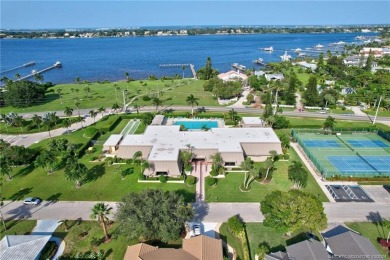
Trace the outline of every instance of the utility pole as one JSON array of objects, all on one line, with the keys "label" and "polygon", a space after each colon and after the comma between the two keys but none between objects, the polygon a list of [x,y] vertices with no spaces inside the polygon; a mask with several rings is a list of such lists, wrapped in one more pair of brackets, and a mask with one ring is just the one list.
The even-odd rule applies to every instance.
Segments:
[{"label": "utility pole", "polygon": [[374,125],[376,121],[379,108],[382,98],[382,97],[381,95],[377,106],[377,107],[375,115],[373,122],[373,126]]}]

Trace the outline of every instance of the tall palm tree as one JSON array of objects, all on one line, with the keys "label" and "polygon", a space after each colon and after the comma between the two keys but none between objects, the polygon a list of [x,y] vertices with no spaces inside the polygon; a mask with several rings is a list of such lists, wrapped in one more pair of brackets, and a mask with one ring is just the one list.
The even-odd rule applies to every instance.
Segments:
[{"label": "tall palm tree", "polygon": [[52,129],[52,122],[48,116],[46,114],[43,118],[43,124],[47,130],[49,134],[49,138],[51,138],[51,134],[50,130]]},{"label": "tall palm tree", "polygon": [[199,98],[194,97],[194,95],[192,94],[189,96],[187,96],[186,101],[186,102],[189,106],[190,104],[192,108],[192,112],[191,113],[193,118],[194,114],[194,105],[198,105],[196,106],[200,105],[198,103]]},{"label": "tall palm tree", "polygon": [[79,89],[75,89],[76,95],[77,98],[78,96],[78,94],[80,90]]},{"label": "tall palm tree", "polygon": [[73,95],[75,91],[75,89],[74,88],[70,88],[70,90],[72,93]]},{"label": "tall palm tree", "polygon": [[76,118],[76,122],[81,123],[82,128],[84,128],[83,123],[84,121],[85,123],[85,119],[83,117],[79,116]]},{"label": "tall palm tree", "polygon": [[106,225],[106,221],[108,221],[108,216],[111,212],[112,208],[107,204],[102,203],[98,203],[94,205],[91,211],[91,215],[89,216],[93,219],[96,219],[96,217],[98,221],[102,226],[106,240],[109,240],[110,237],[108,233]]},{"label": "tall palm tree", "polygon": [[81,81],[80,77],[77,77],[75,80],[76,83],[79,84],[80,84]]},{"label": "tall palm tree", "polygon": [[38,73],[35,73],[34,75],[34,79],[41,84],[42,83],[44,79],[42,75]]},{"label": "tall palm tree", "polygon": [[118,101],[118,92],[120,89],[120,87],[116,84],[113,85],[115,91],[116,99],[116,104]]},{"label": "tall palm tree", "polygon": [[124,74],[126,78],[127,82],[129,79],[129,74],[130,73],[126,72]]},{"label": "tall palm tree", "polygon": [[76,108],[77,106],[78,116],[81,117],[80,114],[80,112],[79,107],[81,103],[77,100],[75,102]]},{"label": "tall palm tree", "polygon": [[99,110],[96,110],[102,114],[102,118],[103,118],[104,114],[106,111],[106,110],[103,106],[97,109]]},{"label": "tall palm tree", "polygon": [[63,118],[62,125],[63,127],[67,128],[68,135],[69,133],[70,135],[69,128],[71,126],[72,122],[69,118],[65,118],[64,120]]},{"label": "tall palm tree", "polygon": [[31,120],[32,120],[33,124],[39,128],[40,131],[40,125],[42,122],[42,117],[36,114],[34,114]]},{"label": "tall palm tree", "polygon": [[18,115],[13,118],[13,123],[16,127],[20,127],[21,132],[22,134],[23,130],[24,119],[22,118],[23,117]]},{"label": "tall palm tree", "polygon": [[20,79],[21,77],[22,76],[18,73],[16,73],[15,76],[16,79]]},{"label": "tall palm tree", "polygon": [[158,107],[163,105],[164,101],[158,98],[159,97],[154,97],[152,100],[152,106],[153,104],[156,108],[156,112],[158,112]]},{"label": "tall palm tree", "polygon": [[114,103],[112,107],[112,109],[116,110],[114,111],[116,112],[120,107],[118,103]]},{"label": "tall palm tree", "polygon": [[57,89],[56,91],[59,96],[60,100],[61,98],[61,104],[62,102],[62,89]]},{"label": "tall palm tree", "polygon": [[93,110],[91,110],[90,109],[89,114],[94,120],[94,124],[95,123],[95,119],[97,115],[97,112]]},{"label": "tall palm tree", "polygon": [[133,106],[133,107],[136,111],[138,115],[139,113],[140,105],[139,105],[135,103]]},{"label": "tall palm tree", "polygon": [[88,98],[90,98],[90,90],[91,90],[89,86],[86,86],[84,89],[85,92]]},{"label": "tall palm tree", "polygon": [[71,117],[73,113],[73,109],[69,107],[65,107],[64,113],[67,117]]}]

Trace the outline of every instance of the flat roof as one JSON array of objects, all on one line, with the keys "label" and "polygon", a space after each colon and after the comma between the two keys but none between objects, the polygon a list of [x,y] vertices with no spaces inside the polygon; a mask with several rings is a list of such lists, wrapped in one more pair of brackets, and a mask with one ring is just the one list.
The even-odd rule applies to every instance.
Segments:
[{"label": "flat roof", "polygon": [[124,135],[118,134],[113,134],[115,135],[111,135],[106,141],[103,146],[116,146],[119,142],[123,136]]},{"label": "flat roof", "polygon": [[153,119],[151,123],[151,125],[162,125],[163,122],[165,117],[164,115],[156,115]]},{"label": "flat roof", "polygon": [[272,128],[213,128],[209,131],[180,131],[180,125],[172,125],[168,126],[148,126],[143,135],[126,135],[119,146],[151,146],[153,147],[149,156],[149,160],[161,160],[165,161],[169,160],[176,161],[179,154],[179,149],[187,149],[188,143],[195,149],[214,149],[220,152],[242,152],[241,143],[280,143],[279,139]]},{"label": "flat roof", "polygon": [[263,120],[258,117],[242,117],[242,122],[245,124],[256,124],[261,125],[263,124]]}]

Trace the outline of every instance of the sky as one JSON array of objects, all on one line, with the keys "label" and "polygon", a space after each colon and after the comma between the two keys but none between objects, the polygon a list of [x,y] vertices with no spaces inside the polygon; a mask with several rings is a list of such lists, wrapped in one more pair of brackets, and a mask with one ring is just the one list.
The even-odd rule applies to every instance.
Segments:
[{"label": "sky", "polygon": [[27,1],[15,0],[0,0],[0,29],[14,29],[91,28],[131,27],[154,26],[223,25],[329,25],[364,24],[390,24],[390,0],[383,1],[343,0],[339,1],[333,0],[324,1],[314,0],[286,0],[282,1],[276,0],[257,0],[250,1],[228,0],[207,1],[203,0],[193,1],[186,0],[176,1],[151,1],[147,0],[139,1],[93,1],[89,0],[83,1],[70,0],[66,1],[55,0],[45,1],[31,0]]}]

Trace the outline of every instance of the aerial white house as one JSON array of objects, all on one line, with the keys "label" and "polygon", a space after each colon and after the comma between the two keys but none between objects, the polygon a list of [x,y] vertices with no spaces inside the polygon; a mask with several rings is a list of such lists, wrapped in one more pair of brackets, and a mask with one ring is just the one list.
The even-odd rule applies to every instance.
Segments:
[{"label": "aerial white house", "polygon": [[182,163],[179,157],[179,150],[191,150],[194,160],[203,161],[206,163],[212,161],[210,156],[218,152],[221,153],[225,166],[232,166],[239,165],[244,159],[247,156],[260,160],[270,155],[270,151],[275,150],[278,154],[282,154],[281,143],[278,137],[272,128],[253,127],[231,128],[212,128],[208,131],[180,131],[180,125],[150,125],[146,129],[143,135],[136,134],[123,135],[113,135],[104,143],[103,150],[109,156],[115,156],[125,159],[130,159],[138,151],[142,152],[142,158],[148,161],[151,166],[149,170],[149,175],[156,175],[165,174],[171,176],[180,176],[182,173]]}]

